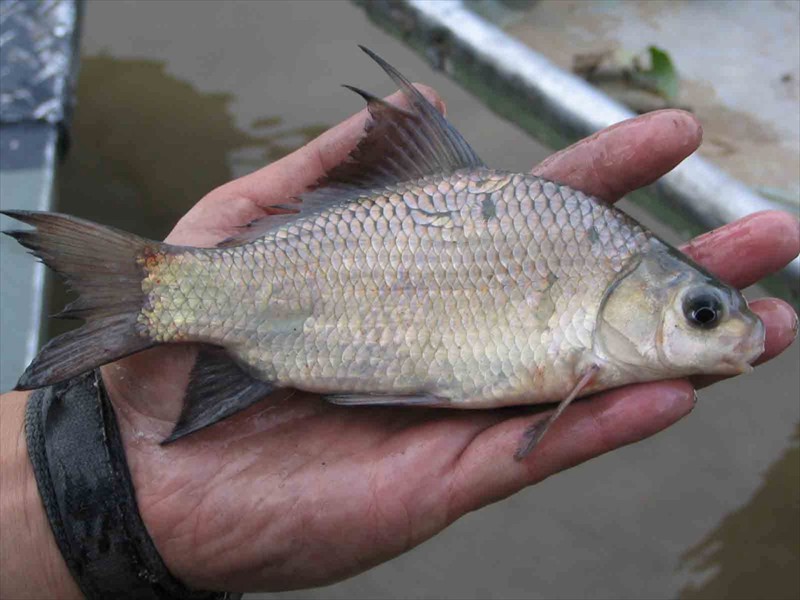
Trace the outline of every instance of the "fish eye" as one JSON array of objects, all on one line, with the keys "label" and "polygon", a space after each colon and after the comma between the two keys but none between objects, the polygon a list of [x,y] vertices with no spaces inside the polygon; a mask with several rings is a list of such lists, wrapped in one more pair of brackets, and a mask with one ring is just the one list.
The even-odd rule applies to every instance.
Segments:
[{"label": "fish eye", "polygon": [[683,303],[683,311],[686,318],[691,325],[704,329],[712,329],[718,325],[723,316],[724,310],[723,303],[718,294],[707,288],[703,288],[689,292],[686,296]]}]

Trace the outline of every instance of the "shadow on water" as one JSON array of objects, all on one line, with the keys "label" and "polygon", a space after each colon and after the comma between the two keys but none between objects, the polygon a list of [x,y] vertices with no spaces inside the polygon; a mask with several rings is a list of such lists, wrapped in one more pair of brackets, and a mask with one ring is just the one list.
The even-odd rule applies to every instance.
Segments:
[{"label": "shadow on water", "polygon": [[[230,105],[236,96],[228,93],[202,93],[193,86],[166,73],[164,62],[144,59],[122,59],[101,55],[82,58],[77,94],[77,105],[71,129],[71,149],[58,174],[58,210],[157,239],[163,239],[179,218],[205,194],[234,177],[253,170],[290,152],[315,137],[327,127],[320,125],[285,129],[279,117],[262,117],[252,124],[253,134],[236,127]],[[53,284],[48,304],[54,309],[61,307],[68,298],[61,284]],[[51,336],[71,328],[74,322],[51,320],[48,332]]]},{"label": "shadow on water", "polygon": [[688,585],[680,593],[682,600],[729,599],[800,599],[800,556],[798,545],[800,537],[800,429],[799,424],[790,446],[779,460],[768,469],[763,483],[749,502],[728,516],[701,542],[683,554],[680,567],[707,576],[702,583]]}]

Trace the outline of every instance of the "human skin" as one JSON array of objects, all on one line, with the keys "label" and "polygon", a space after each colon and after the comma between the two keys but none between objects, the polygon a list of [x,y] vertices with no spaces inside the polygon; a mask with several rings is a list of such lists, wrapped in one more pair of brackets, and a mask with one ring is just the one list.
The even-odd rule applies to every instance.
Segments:
[{"label": "human skin", "polygon": [[[171,572],[193,588],[247,591],[280,590],[318,586],[348,577],[396,556],[436,534],[459,517],[586,460],[657,433],[691,412],[695,399],[693,382],[678,380],[623,387],[574,403],[556,422],[532,455],[519,463],[512,458],[524,430],[548,413],[532,408],[468,411],[383,407],[356,408],[332,406],[312,394],[296,393],[278,406],[257,405],[217,425],[166,447],[158,446],[177,418],[196,349],[189,345],[157,348],[104,367],[103,375],[118,418],[143,520]],[[533,172],[613,202],[628,192],[656,180],[699,147],[703,132],[689,113],[667,109],[613,126],[546,159]],[[3,597],[80,597],[53,540],[37,494],[21,428],[26,394],[14,391],[1,398],[2,426],[0,571]],[[362,134],[367,112],[362,111],[286,158],[212,191],[181,219],[166,241],[208,247],[231,234],[233,228],[266,214],[270,206],[294,196],[347,156]],[[683,249],[725,282],[744,288],[782,267],[800,251],[800,227],[795,217],[778,211],[756,214],[693,240]],[[780,353],[795,337],[798,322],[793,310],[779,299],[763,299],[750,304],[766,324],[767,336],[762,362]],[[444,107],[431,89],[419,87],[440,109]],[[390,101],[403,104],[397,94]]]}]

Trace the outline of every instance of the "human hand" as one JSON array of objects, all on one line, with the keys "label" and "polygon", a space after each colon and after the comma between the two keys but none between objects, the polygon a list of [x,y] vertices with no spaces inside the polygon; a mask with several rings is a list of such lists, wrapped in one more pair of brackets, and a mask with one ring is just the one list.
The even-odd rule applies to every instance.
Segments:
[{"label": "human hand", "polygon": [[[670,381],[624,387],[573,404],[551,429],[531,458],[519,463],[512,458],[522,433],[532,422],[531,410],[455,411],[415,408],[373,407],[361,409],[329,405],[315,395],[297,393],[279,405],[256,406],[167,447],[158,446],[178,416],[195,351],[190,345],[157,348],[102,368],[118,416],[142,516],[169,569],[189,586],[209,589],[276,590],[317,586],[350,576],[410,549],[465,514],[597,455],[655,434],[692,410],[694,390],[688,381]],[[533,172],[611,201],[658,178],[699,147],[701,128],[689,114],[672,110],[648,114],[605,130],[545,160]],[[177,224],[167,241],[196,246],[211,245],[231,234],[234,228],[266,214],[270,206],[294,196],[347,156],[362,134],[367,111],[362,111],[286,158],[210,192]],[[684,249],[722,279],[742,288],[785,265],[798,251],[798,222],[788,214],[772,212],[752,216],[694,240]],[[751,304],[767,326],[766,348],[761,361],[774,357],[792,341],[797,320],[790,306],[770,298]],[[432,101],[442,106],[431,90],[421,88]],[[403,104],[397,95],[389,101]]]}]

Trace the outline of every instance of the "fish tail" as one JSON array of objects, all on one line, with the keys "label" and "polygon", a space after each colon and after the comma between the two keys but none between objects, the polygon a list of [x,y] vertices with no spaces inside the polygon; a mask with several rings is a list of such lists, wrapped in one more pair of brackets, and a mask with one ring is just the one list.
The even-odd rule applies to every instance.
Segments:
[{"label": "fish tail", "polygon": [[145,300],[142,284],[144,276],[144,264],[163,244],[77,218],[56,213],[10,210],[1,213],[35,228],[27,230],[4,231],[59,274],[79,297],[54,316],[85,319],[85,323],[80,327],[54,338],[46,344],[22,375],[15,389],[26,390],[51,385],[152,346],[156,343],[147,335],[137,330],[137,319]]}]

